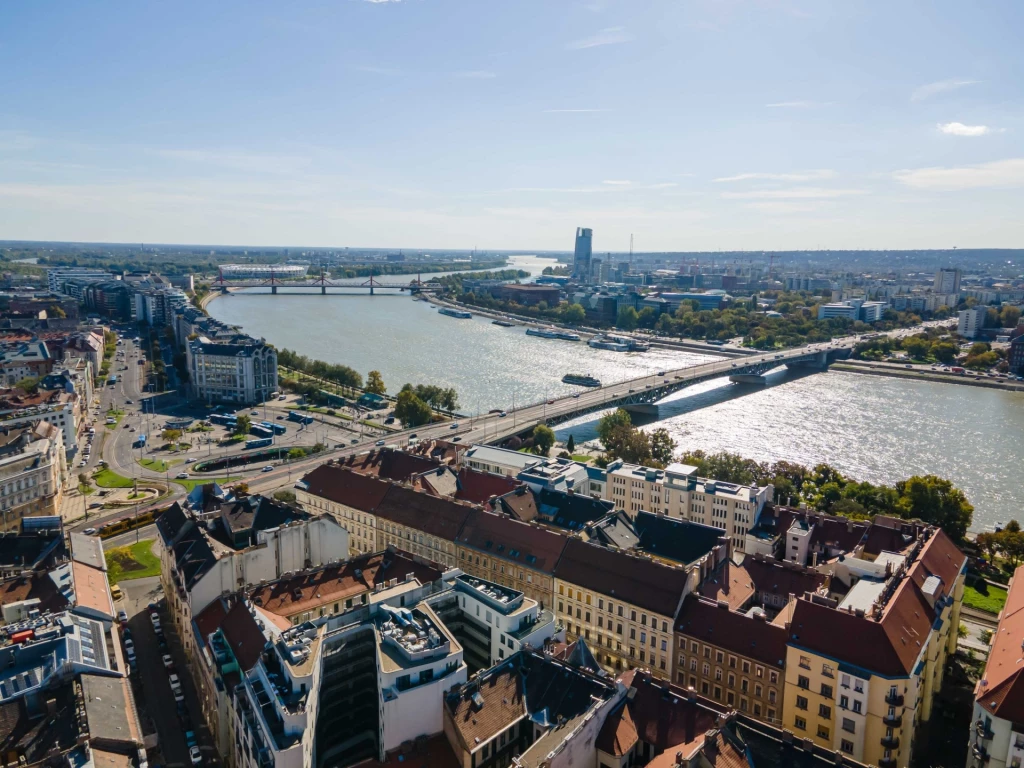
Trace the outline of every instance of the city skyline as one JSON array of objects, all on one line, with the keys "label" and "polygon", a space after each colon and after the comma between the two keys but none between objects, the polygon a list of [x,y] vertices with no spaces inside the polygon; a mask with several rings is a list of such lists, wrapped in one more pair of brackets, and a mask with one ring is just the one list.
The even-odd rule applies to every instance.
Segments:
[{"label": "city skyline", "polygon": [[1024,160],[1019,149],[1023,59],[1013,37],[1024,16],[1012,2],[970,8],[951,3],[846,7],[838,3],[762,2],[629,4],[611,1],[469,6],[452,1],[352,2],[330,7],[300,5],[284,17],[270,4],[179,5],[172,9],[106,3],[53,15],[39,6],[0,9],[0,77],[6,98],[0,110],[0,238],[24,240],[368,247],[385,241],[396,247],[567,251],[575,227],[595,229],[595,252],[625,252],[634,233],[637,251],[1019,247],[1024,240]]}]

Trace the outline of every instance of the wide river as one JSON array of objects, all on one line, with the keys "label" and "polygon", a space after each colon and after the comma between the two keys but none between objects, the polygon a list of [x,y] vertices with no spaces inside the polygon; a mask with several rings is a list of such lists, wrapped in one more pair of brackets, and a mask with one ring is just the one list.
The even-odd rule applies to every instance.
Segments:
[{"label": "wide river", "polygon": [[[787,460],[809,465],[826,461],[856,479],[890,483],[914,474],[932,473],[948,478],[963,489],[975,507],[973,530],[1020,516],[1024,490],[1016,476],[1024,456],[1024,394],[946,384],[917,382],[840,372],[803,375],[782,371],[771,374],[769,387],[754,388],[718,381],[685,390],[661,404],[661,421],[684,450],[729,451],[762,461]],[[443,316],[427,303],[396,295],[295,295],[248,292],[217,299],[208,306],[212,315],[282,347],[361,371],[380,370],[390,391],[406,382],[439,384],[457,389],[462,412],[474,413],[541,400],[572,390],[559,380],[567,372],[590,373],[607,383],[707,359],[704,355],[662,350],[627,354],[591,349],[583,343],[526,337],[522,327],[502,328],[481,317],[465,320]],[[593,439],[596,415],[557,428],[559,438]],[[535,274],[554,261],[519,255],[510,264]],[[393,276],[381,280],[406,282],[410,276]]]}]

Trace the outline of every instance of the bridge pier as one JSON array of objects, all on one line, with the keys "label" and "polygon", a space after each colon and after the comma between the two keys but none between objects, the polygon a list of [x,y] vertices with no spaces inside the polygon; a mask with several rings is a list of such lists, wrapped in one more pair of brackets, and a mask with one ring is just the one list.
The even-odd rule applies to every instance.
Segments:
[{"label": "bridge pier", "polygon": [[277,286],[275,285],[273,286],[272,287],[272,294],[275,295],[277,294],[278,290]]},{"label": "bridge pier", "polygon": [[759,385],[763,386],[767,384],[766,376],[753,374],[734,374],[729,377],[729,381],[733,383],[744,384]]},{"label": "bridge pier", "polygon": [[327,294],[326,287],[327,286],[321,286],[321,291],[322,295],[326,295]]},{"label": "bridge pier", "polygon": [[817,352],[811,359],[792,361],[785,364],[787,368],[808,369],[822,371],[827,370],[830,364],[829,353],[826,351]]}]

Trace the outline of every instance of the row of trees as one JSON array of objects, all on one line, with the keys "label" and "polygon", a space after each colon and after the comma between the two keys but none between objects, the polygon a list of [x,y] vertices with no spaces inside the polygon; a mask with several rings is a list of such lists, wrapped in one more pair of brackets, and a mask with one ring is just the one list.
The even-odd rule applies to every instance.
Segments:
[{"label": "row of trees", "polygon": [[277,351],[279,365],[347,387],[358,388],[363,388],[363,377],[351,367],[339,364],[333,364],[310,358],[285,348]]},{"label": "row of trees", "polygon": [[961,337],[939,328],[929,328],[925,332],[901,339],[886,336],[861,342],[854,347],[851,355],[857,359],[877,361],[887,359],[897,352],[903,351],[913,360],[951,364],[963,356],[963,367],[976,370],[987,370],[995,366],[1005,368],[1006,349],[994,349],[986,342],[974,342],[964,356],[960,348]]},{"label": "row of trees", "polygon": [[1018,521],[1012,519],[1003,530],[996,532],[984,532],[977,535],[975,542],[980,551],[988,556],[990,562],[994,560],[996,554],[1003,556],[1015,568],[1024,558],[1024,534]]},{"label": "row of trees", "polygon": [[433,419],[434,411],[445,411],[450,414],[454,412],[458,406],[458,397],[454,388],[444,388],[433,385],[414,385],[406,382],[398,394],[394,411],[395,415],[407,427],[419,426],[428,423]]},{"label": "row of trees", "polygon": [[914,476],[891,485],[877,484],[849,479],[831,465],[823,463],[810,467],[789,462],[759,462],[726,452],[709,454],[699,450],[682,454],[680,461],[695,466],[699,475],[723,481],[747,485],[774,484],[776,502],[784,504],[804,503],[820,511],[860,518],[883,514],[909,519],[917,518],[940,527],[956,542],[962,541],[971,523],[974,509],[963,493],[948,480],[932,475]]}]

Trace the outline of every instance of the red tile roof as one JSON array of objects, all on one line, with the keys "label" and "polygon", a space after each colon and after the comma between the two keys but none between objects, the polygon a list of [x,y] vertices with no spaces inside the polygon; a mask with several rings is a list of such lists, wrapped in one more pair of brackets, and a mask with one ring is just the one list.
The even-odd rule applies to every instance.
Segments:
[{"label": "red tile roof", "polygon": [[392,485],[383,499],[376,507],[375,513],[379,518],[399,524],[448,541],[455,541],[473,507],[466,503],[447,498],[435,496],[406,486]]},{"label": "red tile roof", "polygon": [[546,573],[553,572],[568,539],[563,533],[518,521],[502,515],[481,510],[473,510],[467,518],[457,540],[458,544]]},{"label": "red tile roof", "polygon": [[675,626],[676,631],[687,636],[780,669],[784,667],[788,634],[785,629],[763,620],[745,616],[711,601],[691,595],[685,599]]},{"label": "red tile roof", "polygon": [[463,467],[458,474],[459,489],[456,495],[457,499],[478,504],[483,504],[494,497],[499,496],[512,492],[524,484],[520,481],[511,477],[482,472],[468,467]]},{"label": "red tile roof", "polygon": [[227,614],[221,624],[221,629],[237,660],[242,671],[246,672],[253,668],[258,661],[267,641],[249,610],[242,601],[237,601]]},{"label": "red tile roof", "polygon": [[743,567],[750,579],[756,592],[786,597],[790,594],[800,597],[806,592],[814,592],[828,581],[828,577],[820,572],[791,563],[776,561],[772,559],[759,556],[744,559]]},{"label": "red tile roof", "polygon": [[202,640],[205,642],[207,637],[215,632],[221,625],[228,612],[229,607],[221,597],[213,601],[197,615],[193,619]]},{"label": "red tile roof", "polygon": [[342,465],[361,474],[375,476],[383,479],[404,482],[409,481],[413,476],[441,466],[441,462],[429,457],[416,455],[389,448],[384,448],[357,456],[349,456]]},{"label": "red tile roof", "polygon": [[374,477],[363,475],[335,464],[323,464],[302,478],[309,493],[361,511],[372,512],[383,499],[389,488],[389,484]]},{"label": "red tile roof", "polygon": [[700,594],[716,602],[720,600],[727,602],[731,610],[739,610],[756,594],[756,590],[749,574],[743,565],[739,565],[727,560],[723,565],[707,578],[700,588]]},{"label": "red tile roof", "polygon": [[572,538],[566,544],[555,570],[556,578],[664,616],[674,617],[686,588],[687,572],[685,568],[669,566],[654,560],[603,547]]}]

